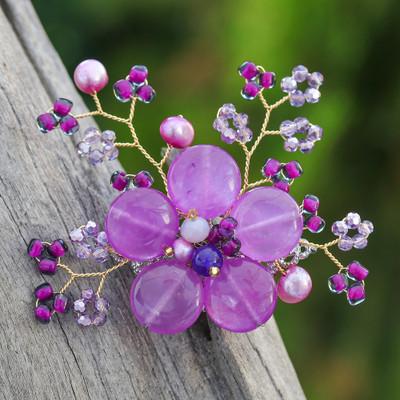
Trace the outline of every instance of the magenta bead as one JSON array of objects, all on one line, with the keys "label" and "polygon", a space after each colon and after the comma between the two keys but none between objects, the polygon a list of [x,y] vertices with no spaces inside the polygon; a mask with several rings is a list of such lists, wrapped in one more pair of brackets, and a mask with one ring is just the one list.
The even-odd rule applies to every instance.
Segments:
[{"label": "magenta bead", "polygon": [[174,116],[166,118],[161,124],[160,127],[160,133],[162,138],[165,142],[173,147],[178,148],[185,148],[191,145],[193,141],[195,133],[192,124],[182,116]]},{"label": "magenta bead", "polygon": [[74,81],[77,87],[83,92],[87,94],[93,94],[98,92],[106,86],[108,82],[108,75],[106,70],[103,64],[96,60],[92,59],[88,59],[80,63],[76,68],[74,72]]},{"label": "magenta bead", "polygon": [[206,278],[204,284],[204,298],[206,310],[209,316],[215,324],[224,329],[234,332],[248,332],[253,330],[267,321],[273,314],[276,304],[277,295],[275,282],[271,274],[263,267],[259,264],[247,258],[234,258],[232,259],[225,259],[219,275],[215,277]]},{"label": "magenta bead", "polygon": [[194,246],[193,245],[182,238],[179,238],[174,241],[173,245],[174,255],[176,259],[182,262],[187,263],[191,260],[194,250]]},{"label": "magenta bead", "polygon": [[218,147],[210,145],[197,145],[186,149],[174,160],[168,172],[168,190],[173,203],[177,208],[186,213],[191,209],[195,209],[200,216],[208,219],[216,217],[225,213],[231,206],[239,194],[241,187],[241,178],[240,171],[234,159],[226,152]]},{"label": "magenta bead", "polygon": [[138,188],[133,190],[129,190],[119,195],[112,203],[107,214],[105,222],[105,229],[109,243],[117,253],[129,259],[140,261],[145,261],[159,256],[163,254],[165,248],[171,246],[177,235],[179,228],[179,220],[177,212],[167,197],[162,193],[156,190],[148,188]]},{"label": "magenta bead", "polygon": [[294,199],[288,194],[281,190],[270,187],[260,187],[243,194],[234,205],[231,212],[231,216],[237,220],[238,224],[235,233],[235,237],[241,241],[241,252],[251,258],[260,261],[272,261],[287,256],[299,242],[303,231],[303,219],[298,206]]},{"label": "magenta bead", "polygon": [[308,272],[304,269],[296,265],[293,265],[287,269],[286,274],[279,279],[278,286],[278,294],[280,299],[285,302],[292,304],[300,302],[307,298],[310,293],[312,289],[312,281],[310,276]]},{"label": "magenta bead", "polygon": [[202,282],[198,275],[191,269],[174,259],[169,259],[152,264],[144,268],[133,281],[130,294],[130,300],[132,312],[141,325],[147,327],[150,331],[161,334],[176,334],[184,331],[194,324],[203,309],[203,289]]}]

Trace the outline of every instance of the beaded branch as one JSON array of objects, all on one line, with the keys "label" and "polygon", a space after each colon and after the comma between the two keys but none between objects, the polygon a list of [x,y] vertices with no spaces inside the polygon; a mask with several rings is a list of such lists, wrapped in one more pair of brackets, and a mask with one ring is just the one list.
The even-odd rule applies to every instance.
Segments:
[{"label": "beaded branch", "polygon": [[[28,254],[37,261],[39,272],[50,275],[61,269],[68,275],[68,280],[57,293],[47,281],[35,289],[35,315],[40,322],[49,322],[54,313],[65,314],[72,307],[78,323],[83,326],[105,324],[110,303],[101,295],[105,282],[111,273],[125,266],[132,267],[135,276],[130,295],[132,312],[140,324],[157,333],[170,334],[182,332],[195,322],[202,311],[206,311],[213,322],[222,328],[235,332],[248,332],[265,323],[272,315],[278,298],[287,303],[298,303],[308,296],[312,287],[311,276],[299,264],[320,249],[339,269],[327,281],[332,293],[346,293],[349,304],[356,305],[365,300],[365,280],[369,271],[356,260],[345,267],[330,250],[336,246],[343,251],[365,248],[374,225],[353,212],[331,226],[336,239],[319,245],[302,237],[304,230],[320,234],[326,223],[318,214],[320,202],[315,195],[306,195],[299,207],[289,193],[291,184],[304,173],[298,161],[283,163],[271,158],[267,159],[262,169],[262,178],[254,182],[249,181],[252,157],[266,136],[280,136],[284,141],[284,149],[289,152],[309,153],[322,137],[323,129],[302,117],[282,122],[278,130],[268,130],[272,111],[288,102],[295,107],[319,102],[323,76],[300,65],[293,69],[292,75],[281,80],[281,88],[286,95],[270,105],[262,92],[275,86],[276,75],[251,62],[245,62],[239,68],[239,75],[246,80],[241,93],[245,100],[259,99],[265,110],[265,116],[259,133],[254,139],[247,114],[237,112],[234,104],[225,104],[219,108],[213,127],[227,144],[238,142],[245,155],[243,179],[234,159],[217,146],[203,145],[191,146],[195,135],[193,125],[181,115],[166,118],[160,125],[160,134],[166,144],[159,162],[142,146],[133,124],[137,102],[150,103],[155,97],[155,92],[148,82],[148,69],[144,66],[134,65],[126,78],[118,81],[113,85],[114,96],[122,103],[130,102],[129,115],[125,118],[105,112],[97,93],[108,84],[108,75],[103,65],[95,60],[87,60],[78,65],[74,74],[75,83],[81,91],[92,96],[96,109],[90,112],[72,115],[72,101],[62,98],[56,100],[52,109],[36,118],[41,133],[47,133],[58,127],[68,136],[79,131],[79,119],[99,116],[128,126],[133,141],[117,142],[115,132],[108,130],[101,132],[95,127],[88,128],[77,148],[78,154],[94,165],[118,158],[120,148],[136,148],[159,173],[165,189],[165,194],[151,188],[154,181],[150,173],[144,170],[134,174],[116,170],[111,177],[111,187],[122,193],[113,201],[105,218],[103,232],[93,220],[71,231],[69,236],[79,259],[88,259],[100,265],[113,265],[96,272],[78,273],[61,261],[69,248],[61,238],[50,242],[32,239],[28,247]],[[97,291],[90,288],[83,290],[80,298],[73,301],[67,290],[77,279],[98,278]],[[308,87],[303,91],[299,88],[301,84]],[[352,238],[349,234],[351,230],[356,231]]]}]

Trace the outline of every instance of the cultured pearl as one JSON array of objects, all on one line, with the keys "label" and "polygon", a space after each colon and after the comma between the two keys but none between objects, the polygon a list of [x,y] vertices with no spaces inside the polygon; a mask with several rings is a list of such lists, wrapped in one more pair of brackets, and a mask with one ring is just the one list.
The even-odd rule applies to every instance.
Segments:
[{"label": "cultured pearl", "polygon": [[160,132],[161,136],[165,142],[176,148],[185,148],[191,145],[193,141],[194,137],[194,129],[191,123],[187,120],[181,116],[173,116],[167,118],[161,123],[160,128]]},{"label": "cultured pearl", "polygon": [[189,218],[184,221],[180,227],[180,231],[183,238],[187,241],[191,243],[196,243],[204,241],[208,236],[210,231],[210,227],[206,219],[199,217],[194,218]]},{"label": "cultured pearl", "polygon": [[312,281],[310,276],[308,272],[304,269],[296,265],[294,265],[288,268],[286,275],[281,277],[278,283],[278,294],[280,299],[285,302],[291,304],[300,302],[307,298],[312,288]]},{"label": "cultured pearl", "polygon": [[76,68],[74,72],[74,81],[77,87],[83,92],[88,94],[92,94],[98,92],[106,86],[108,82],[108,75],[106,70],[103,64],[96,60],[92,59],[88,59],[80,63]]},{"label": "cultured pearl", "polygon": [[185,240],[181,238],[179,238],[174,241],[173,246],[172,244],[174,253],[176,259],[185,263],[186,263],[191,259],[194,249],[193,245]]}]

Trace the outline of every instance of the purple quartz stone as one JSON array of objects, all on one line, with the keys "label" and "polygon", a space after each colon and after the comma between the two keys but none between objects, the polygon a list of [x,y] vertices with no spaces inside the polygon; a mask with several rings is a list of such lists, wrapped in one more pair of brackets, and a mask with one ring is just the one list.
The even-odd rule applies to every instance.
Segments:
[{"label": "purple quartz stone", "polygon": [[54,297],[53,304],[53,308],[55,312],[62,314],[68,313],[71,303],[70,297],[62,293],[57,293]]},{"label": "purple quartz stone", "polygon": [[49,253],[54,257],[58,258],[64,256],[68,250],[68,248],[65,242],[61,239],[57,239],[52,242],[48,248]]},{"label": "purple quartz stone", "polygon": [[113,90],[115,97],[121,102],[125,102],[123,103],[130,101],[133,95],[134,91],[134,89],[130,81],[122,79],[123,80],[118,80],[113,86]]},{"label": "purple quartz stone", "polygon": [[39,270],[41,273],[50,275],[55,273],[57,268],[57,260],[53,258],[49,258],[45,257],[47,258],[43,258],[39,261],[38,266]]},{"label": "purple quartz stone", "polygon": [[84,229],[85,236],[86,235],[92,237],[98,236],[97,235],[99,231],[98,225],[93,221],[88,221],[85,226]]},{"label": "purple quartz stone", "polygon": [[83,140],[86,143],[92,146],[93,145],[99,144],[101,141],[102,135],[100,131],[95,127],[90,127],[86,129],[85,132]]},{"label": "purple quartz stone", "polygon": [[230,239],[233,235],[238,223],[237,222],[234,218],[230,217],[226,217],[221,220],[218,227],[219,233],[224,239]]},{"label": "purple quartz stone", "polygon": [[60,129],[67,135],[72,135],[78,131],[79,129],[79,124],[76,118],[70,115],[66,115],[68,116],[63,117],[60,122]]},{"label": "purple quartz stone", "polygon": [[167,197],[162,193],[156,190],[147,188],[138,188],[138,189],[126,191],[118,196],[112,203],[107,214],[105,222],[105,230],[110,245],[116,252],[124,257],[137,261],[145,261],[156,257],[162,255],[165,248],[171,246],[177,235],[179,228],[179,220],[177,212]]},{"label": "purple quartz stone", "polygon": [[82,259],[87,259],[91,257],[92,253],[91,247],[87,244],[83,243],[81,244],[79,244],[76,248],[76,254],[77,258]]},{"label": "purple quartz stone", "polygon": [[108,241],[106,233],[103,231],[101,231],[97,236],[96,241],[98,245],[104,247],[108,245]]},{"label": "purple quartz stone", "polygon": [[149,188],[153,185],[154,181],[153,177],[151,175],[148,171],[140,171],[140,172],[136,174],[133,180],[136,187],[143,188]]},{"label": "purple quartz stone", "polygon": [[63,117],[69,114],[71,110],[73,105],[72,101],[69,100],[64,98],[59,98],[54,102],[53,106],[53,110],[56,115],[60,117]]},{"label": "purple quartz stone", "polygon": [[76,321],[79,325],[84,326],[86,327],[91,325],[92,324],[92,320],[90,316],[85,314],[79,315],[78,313],[76,320]]},{"label": "purple quartz stone", "polygon": [[50,299],[53,295],[53,289],[51,285],[48,283],[46,282],[42,284],[35,288],[34,294],[36,298],[40,301],[45,301]]},{"label": "purple quartz stone", "polygon": [[123,171],[116,171],[112,174],[111,179],[111,183],[113,188],[119,191],[124,191],[127,186],[129,182],[129,178],[126,177],[126,173]]},{"label": "purple quartz stone", "polygon": [[106,298],[97,296],[96,297],[94,304],[94,307],[96,311],[103,314],[107,314],[108,310],[109,312],[110,305],[109,301]]},{"label": "purple quartz stone", "polygon": [[94,290],[92,288],[88,288],[83,290],[82,289],[81,296],[84,301],[92,301],[94,299],[95,295]]},{"label": "purple quartz stone", "polygon": [[276,304],[277,293],[275,283],[271,274],[263,267],[254,261],[246,258],[232,258],[224,260],[224,265],[218,277],[214,278],[205,278],[204,287],[205,306],[208,314],[212,321],[218,326],[224,329],[234,332],[248,332],[253,330],[267,321],[273,314]]},{"label": "purple quartz stone", "polygon": [[47,133],[53,130],[54,130],[58,123],[58,121],[54,114],[50,113],[46,113],[39,115],[37,118],[37,125],[39,129],[42,133]]},{"label": "purple quartz stone", "polygon": [[265,163],[263,167],[262,172],[265,177],[270,178],[277,174],[280,170],[281,166],[281,163],[277,160],[270,158],[265,162]]},{"label": "purple quartz stone", "polygon": [[259,81],[260,85],[265,89],[270,89],[274,87],[275,81],[275,74],[272,72],[265,72],[260,74]]},{"label": "purple quartz stone", "polygon": [[250,258],[261,261],[272,261],[281,258],[286,257],[299,242],[303,231],[303,219],[301,215],[299,207],[291,196],[283,191],[272,187],[260,187],[245,193],[239,198],[233,206],[231,215],[239,222],[235,232],[235,237],[239,239],[241,243],[241,252]]},{"label": "purple quartz stone", "polygon": [[343,292],[347,289],[348,285],[348,280],[346,275],[341,273],[339,273],[331,276],[328,280],[328,286],[331,292],[336,293],[334,294],[339,294]]},{"label": "purple quartz stone", "polygon": [[247,80],[252,80],[258,76],[259,72],[257,67],[254,63],[247,61],[240,66],[238,70],[240,75]]},{"label": "purple quartz stone", "polygon": [[156,94],[153,88],[149,85],[146,85],[146,84],[139,87],[136,92],[136,96],[137,96],[139,100],[147,104],[148,103],[152,102],[154,99]]},{"label": "purple quartz stone", "polygon": [[295,179],[301,176],[303,172],[303,171],[298,161],[291,161],[284,165],[283,170],[285,176],[289,179]]},{"label": "purple quartz stone", "polygon": [[109,258],[109,253],[106,248],[100,247],[95,247],[91,255],[97,263],[101,263],[99,264],[106,262]]},{"label": "purple quartz stone", "polygon": [[289,96],[290,96],[290,99],[289,99],[291,106],[296,107],[300,107],[304,105],[305,101],[305,97],[302,91],[298,90],[294,90],[296,91],[291,92]]},{"label": "purple quartz stone", "polygon": [[128,77],[129,81],[136,85],[140,85],[144,83],[146,80],[148,76],[148,70],[146,66],[142,65],[136,65],[131,68],[131,69]]},{"label": "purple quartz stone", "polygon": [[347,268],[347,274],[349,278],[353,280],[362,281],[366,279],[369,273],[368,269],[367,269],[358,262],[354,261],[348,265]]},{"label": "purple quartz stone", "polygon": [[97,327],[102,326],[106,323],[107,319],[107,314],[99,312],[98,312],[94,314],[92,318],[92,325],[97,326]]},{"label": "purple quartz stone", "polygon": [[223,257],[220,251],[212,244],[208,244],[198,248],[194,252],[192,258],[192,266],[194,270],[199,274],[203,276],[209,276],[210,268],[215,267],[222,268],[223,262]]},{"label": "purple quartz stone", "polygon": [[27,250],[28,255],[33,258],[35,258],[40,257],[44,250],[44,246],[43,242],[39,239],[32,239],[29,244]]},{"label": "purple quartz stone", "polygon": [[247,82],[243,88],[241,93],[243,98],[247,100],[252,100],[257,96],[261,89],[261,88],[257,83],[253,82]]},{"label": "purple quartz stone", "polygon": [[319,198],[316,196],[308,194],[308,195],[305,196],[303,202],[303,209],[311,213],[314,213],[318,210],[320,202],[319,203]]},{"label": "purple quartz stone", "polygon": [[221,250],[224,255],[228,257],[232,257],[237,255],[239,253],[241,246],[241,244],[239,240],[235,238],[231,238],[225,242],[221,245]]},{"label": "purple quartz stone", "polygon": [[306,225],[308,229],[311,233],[318,233],[322,232],[325,227],[325,222],[320,216],[314,215],[307,219],[306,224]]},{"label": "purple quartz stone", "polygon": [[354,306],[359,304],[365,301],[366,296],[365,292],[365,288],[363,284],[359,283],[355,283],[348,289],[347,294],[347,298],[350,305]]},{"label": "purple quartz stone", "polygon": [[134,280],[132,284],[130,295],[131,310],[134,315],[140,324],[148,328],[150,331],[161,334],[176,334],[184,331],[194,324],[201,312],[204,304],[203,297],[203,286],[200,277],[191,269],[174,259],[167,259],[144,267]]},{"label": "purple quartz stone", "polygon": [[101,150],[97,149],[93,149],[95,150],[91,150],[88,155],[88,159],[91,165],[95,166],[104,161],[104,157],[105,157],[104,153]]},{"label": "purple quartz stone", "polygon": [[49,323],[51,319],[52,313],[50,309],[47,305],[43,304],[39,304],[35,309],[35,316],[38,321],[42,323]]},{"label": "purple quartz stone", "polygon": [[207,145],[197,145],[186,149],[177,157],[171,165],[168,172],[168,191],[175,207],[180,210],[186,213],[191,209],[195,209],[201,217],[208,219],[216,217],[225,213],[231,206],[236,199],[241,189],[241,176],[240,171],[234,159],[226,152],[217,146]]}]

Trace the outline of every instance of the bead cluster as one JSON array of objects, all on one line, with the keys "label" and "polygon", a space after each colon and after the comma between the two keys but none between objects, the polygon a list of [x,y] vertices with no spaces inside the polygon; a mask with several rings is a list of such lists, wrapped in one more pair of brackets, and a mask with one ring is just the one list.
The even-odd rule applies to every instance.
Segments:
[{"label": "bead cluster", "polygon": [[96,127],[88,127],[86,130],[82,141],[78,143],[77,148],[78,154],[82,157],[87,159],[90,164],[94,166],[99,164],[106,160],[111,161],[119,157],[119,151],[115,144],[116,135],[114,131],[108,130],[101,132]]},{"label": "bead cluster", "polygon": [[319,233],[323,231],[325,227],[325,221],[318,215],[318,211],[320,202],[317,196],[311,195],[306,195],[303,200],[302,205],[302,213],[304,222],[304,226],[312,233]]},{"label": "bead cluster", "polygon": [[29,256],[33,258],[37,261],[38,269],[42,274],[51,275],[55,274],[59,260],[62,257],[68,252],[68,248],[64,241],[60,239],[55,240],[51,243],[44,242],[39,239],[32,239],[29,244],[27,251]]},{"label": "bead cluster", "polygon": [[238,224],[237,220],[232,217],[226,217],[215,223],[211,229],[208,239],[209,242],[215,245],[220,248],[223,254],[228,257],[235,257],[240,253],[241,243],[239,239],[235,237],[235,230]]},{"label": "bead cluster", "polygon": [[37,125],[41,133],[47,133],[53,130],[58,126],[59,126],[62,132],[67,135],[72,135],[79,130],[79,124],[77,120],[74,116],[70,114],[73,104],[70,100],[63,98],[58,98],[53,105],[52,111],[42,114],[37,117]]},{"label": "bead cluster", "polygon": [[81,297],[73,302],[73,308],[76,322],[81,326],[87,327],[92,325],[95,326],[100,326],[104,325],[107,320],[107,316],[110,306],[108,300],[103,297],[101,297],[97,294],[90,288],[81,291]]},{"label": "bead cluster", "polygon": [[282,163],[275,159],[269,158],[265,163],[261,171],[263,176],[273,182],[273,186],[286,192],[289,192],[290,187],[294,180],[298,178],[302,175],[303,171],[299,162],[295,161],[291,161],[287,163]]},{"label": "bead cluster", "polygon": [[[332,226],[332,233],[339,238],[338,245],[339,249],[343,251],[348,251],[353,248],[358,249],[364,249],[368,243],[368,239],[369,235],[373,232],[374,228],[373,223],[367,220],[362,221],[359,213],[349,212],[346,217],[339,221],[334,222]],[[349,236],[349,231],[356,231],[356,233],[353,237]]]},{"label": "bead cluster", "polygon": [[273,88],[275,84],[276,76],[274,72],[265,71],[263,67],[257,65],[252,62],[246,61],[238,69],[239,75],[244,78],[246,82],[241,92],[242,97],[247,100],[253,100],[260,93],[265,89],[269,89]]},{"label": "bead cluster", "polygon": [[[216,131],[220,133],[220,137],[222,141],[228,144],[232,144],[236,141],[242,143],[247,143],[251,141],[253,137],[253,133],[250,128],[247,127],[249,120],[248,115],[241,113],[237,113],[234,104],[224,104],[218,111],[217,116],[213,123],[213,127]],[[230,123],[231,120],[232,126]]]},{"label": "bead cluster", "polygon": [[[311,124],[306,118],[302,117],[298,117],[293,121],[287,120],[282,122],[280,126],[280,133],[284,140],[284,149],[289,152],[294,152],[298,150],[303,153],[309,153],[313,149],[316,142],[322,140],[323,130],[320,126]],[[294,135],[302,133],[303,137],[299,139]]]},{"label": "bead cluster", "polygon": [[148,74],[148,70],[146,66],[142,65],[134,65],[131,69],[128,75],[125,79],[118,80],[113,86],[114,96],[121,102],[126,102],[131,101],[133,97],[137,97],[141,102],[145,103],[149,103],[154,100],[156,94],[153,88],[148,84],[147,80]]},{"label": "bead cluster", "polygon": [[[295,107],[300,107],[306,103],[315,103],[319,102],[321,95],[319,89],[324,81],[323,75],[319,72],[314,72],[310,73],[306,67],[302,65],[300,65],[293,68],[291,77],[284,77],[281,81],[281,87],[282,91],[289,94],[289,100],[291,105]],[[304,92],[298,89],[298,83],[306,82],[308,86]]]}]

